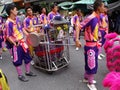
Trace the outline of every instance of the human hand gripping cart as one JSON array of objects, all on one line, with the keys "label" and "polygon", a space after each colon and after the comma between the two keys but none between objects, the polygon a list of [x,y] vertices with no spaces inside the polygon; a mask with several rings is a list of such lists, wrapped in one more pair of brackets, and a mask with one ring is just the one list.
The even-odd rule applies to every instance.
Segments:
[{"label": "human hand gripping cart", "polygon": [[29,40],[31,45],[34,47],[35,54],[37,57],[37,59],[34,59],[34,67],[47,71],[49,73],[56,71],[69,65],[70,60],[69,49],[69,39],[68,26],[68,22],[66,20],[62,19],[63,20],[52,20],[51,24],[51,28],[44,28],[44,34],[40,34],[36,33],[35,32],[30,34],[28,37]]}]

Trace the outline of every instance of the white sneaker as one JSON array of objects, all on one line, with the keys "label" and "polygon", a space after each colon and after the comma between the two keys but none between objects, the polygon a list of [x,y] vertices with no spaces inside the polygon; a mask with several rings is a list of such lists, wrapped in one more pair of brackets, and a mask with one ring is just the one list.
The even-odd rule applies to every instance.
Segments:
[{"label": "white sneaker", "polygon": [[102,58],[99,54],[98,56],[98,59],[101,60],[102,60]]},{"label": "white sneaker", "polygon": [[33,60],[31,61],[31,65],[34,65],[35,64]]},{"label": "white sneaker", "polygon": [[80,50],[79,49],[79,47],[76,47],[76,51]]},{"label": "white sneaker", "polygon": [[0,60],[2,60],[2,56],[0,54]]},{"label": "white sneaker", "polygon": [[13,56],[10,57],[13,59]]},{"label": "white sneaker", "polygon": [[105,55],[101,53],[100,55],[101,57],[105,57]]},{"label": "white sneaker", "polygon": [[93,84],[87,84],[88,88],[91,90],[97,90],[96,86]]},{"label": "white sneaker", "polygon": [[[82,82],[87,83],[88,83],[88,80],[84,79],[83,78]],[[95,80],[93,80],[93,84],[96,84],[98,82]]]}]

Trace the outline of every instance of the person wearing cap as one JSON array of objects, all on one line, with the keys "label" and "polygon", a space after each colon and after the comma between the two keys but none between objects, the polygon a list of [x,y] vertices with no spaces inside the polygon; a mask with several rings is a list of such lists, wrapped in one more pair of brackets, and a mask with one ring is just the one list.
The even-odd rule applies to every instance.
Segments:
[{"label": "person wearing cap", "polygon": [[85,61],[85,65],[84,69],[85,67],[84,79],[83,81],[87,83],[87,88],[88,86],[89,90],[97,90],[96,86],[95,85],[96,81],[94,79],[95,74],[97,73],[98,67],[98,54],[100,45],[99,40],[98,34],[99,32],[99,24],[100,14],[104,12],[104,3],[100,0],[96,0],[94,3],[93,8],[94,6],[94,10],[92,14],[90,15],[85,19],[78,25],[76,27],[76,46],[79,47],[81,46],[81,44],[79,40],[79,33],[81,29],[85,28],[85,42],[84,51]]},{"label": "person wearing cap", "polygon": [[100,18],[100,24],[99,31],[99,35],[101,46],[99,49],[99,52],[98,59],[102,60],[101,59],[106,56],[103,54],[102,53],[102,46],[104,45],[105,41],[105,35],[108,34],[109,26],[108,17],[107,13],[108,11],[108,7],[106,5],[105,8],[104,13],[101,13]]},{"label": "person wearing cap", "polygon": [[26,73],[24,74],[27,76],[36,76],[32,71],[31,73],[30,67],[30,63],[32,59],[29,54],[28,50],[28,46],[25,41],[23,34],[24,32],[27,35],[28,34],[24,29],[20,23],[19,19],[17,18],[17,14],[18,12],[16,6],[12,4],[9,4],[6,8],[6,13],[8,14],[8,18],[5,24],[6,32],[7,30],[6,35],[7,35],[6,38],[13,46],[12,45],[12,49],[13,53],[12,51],[13,59],[13,64],[15,67],[17,71],[18,77],[18,79],[24,82],[26,82],[29,80],[23,75],[21,67],[22,63],[23,59],[24,60]]}]

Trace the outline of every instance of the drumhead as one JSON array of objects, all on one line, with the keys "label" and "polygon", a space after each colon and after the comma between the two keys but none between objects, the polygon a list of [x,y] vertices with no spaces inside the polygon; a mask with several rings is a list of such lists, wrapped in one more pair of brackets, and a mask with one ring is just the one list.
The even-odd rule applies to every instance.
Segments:
[{"label": "drumhead", "polygon": [[34,32],[33,32],[29,34],[26,39],[29,45],[34,46],[32,47],[37,47],[38,46],[40,41],[40,37],[39,34],[38,34]]}]

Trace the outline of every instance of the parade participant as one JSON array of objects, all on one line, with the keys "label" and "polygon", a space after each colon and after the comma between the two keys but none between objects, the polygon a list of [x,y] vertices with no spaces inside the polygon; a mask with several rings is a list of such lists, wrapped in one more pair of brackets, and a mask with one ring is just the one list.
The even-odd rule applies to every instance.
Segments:
[{"label": "parade participant", "polygon": [[48,21],[46,13],[46,8],[42,8],[42,12],[40,16],[40,20],[41,24],[45,24],[44,25],[48,24]]},{"label": "parade participant", "polygon": [[51,20],[57,15],[61,15],[58,13],[58,6],[55,4],[51,6],[51,10],[52,10],[48,15],[48,20],[50,24]]},{"label": "parade participant", "polygon": [[[62,18],[61,15],[58,13],[58,6],[56,4],[51,5],[51,12],[48,14],[48,22],[50,24],[50,27],[52,27],[52,21],[53,19],[60,20]],[[55,38],[52,38],[51,40],[54,40]],[[47,30],[44,30],[47,31]],[[49,39],[50,39],[50,38]]]},{"label": "parade participant", "polygon": [[6,43],[6,47],[8,50],[10,54],[11,58],[13,58],[12,53],[13,44],[10,43],[7,38],[7,29],[5,24],[4,33],[4,42]]},{"label": "parade participant", "polygon": [[[33,32],[37,32],[38,30],[39,29],[33,26],[38,24],[38,20],[33,14],[33,12],[32,7],[26,7],[25,11],[26,11],[27,16],[24,21],[24,29],[29,33]],[[29,48],[31,57],[35,56],[34,55],[33,51],[33,47],[29,45]],[[29,41],[26,42],[29,44]]]},{"label": "parade participant", "polygon": [[[80,9],[78,9],[77,8],[76,13],[73,17],[73,21],[74,33],[74,40],[75,42],[76,34],[76,25],[77,27],[78,23],[79,25],[82,20],[82,14]],[[79,50],[79,47],[76,47],[76,50]]]},{"label": "parade participant", "polygon": [[84,52],[85,58],[85,69],[84,80],[82,81],[86,81],[88,82],[87,85],[90,90],[97,90],[97,89],[94,83],[95,83],[94,79],[94,75],[97,73],[98,65],[98,47],[100,46],[98,36],[99,27],[99,23],[100,13],[103,13],[104,11],[104,3],[100,0],[96,0],[94,3],[94,9],[93,13],[89,16],[77,26],[76,31],[76,46],[79,47],[81,46],[81,44],[79,40],[79,33],[82,28],[85,28],[85,39],[86,43],[84,48],[85,54]]},{"label": "parade participant", "polygon": [[20,21],[21,25],[23,25],[23,20],[24,22],[25,17],[24,13],[21,11],[20,13],[19,11],[18,17]]},{"label": "parade participant", "polygon": [[108,18],[107,11],[108,13],[108,8],[109,7],[105,6],[105,9],[104,14],[103,12],[100,16],[100,27],[99,31],[100,35],[99,34],[101,46],[99,49],[99,53],[98,58],[99,59],[101,60],[103,56],[104,57],[106,56],[101,53],[102,51],[102,46],[104,45],[105,41],[105,35],[108,34],[108,26],[109,28],[108,22]]},{"label": "parade participant", "polygon": [[3,17],[3,26],[2,30],[3,36],[2,35],[3,40],[2,45],[2,51],[5,51],[3,52],[7,51],[5,40],[5,35],[4,34],[5,28],[5,24],[7,17]]},{"label": "parade participant", "polygon": [[22,81],[27,82],[28,80],[22,73],[21,64],[22,66],[22,60],[24,60],[26,72],[26,74],[25,72],[26,76],[36,76],[35,74],[30,71],[30,61],[32,60],[30,56],[28,51],[28,47],[26,43],[25,42],[23,35],[23,31],[25,34],[29,34],[23,29],[22,24],[21,26],[18,20],[20,20],[16,18],[18,12],[16,6],[12,4],[9,4],[6,8],[6,13],[8,14],[8,18],[5,25],[7,33],[7,39],[13,46],[12,50],[13,52],[12,51],[13,55],[13,64],[16,68],[18,75],[18,79]]},{"label": "parade participant", "polygon": [[4,21],[2,17],[0,15],[0,59],[2,59],[2,51],[6,51],[8,49],[5,48],[4,35]]},{"label": "parade participant", "polygon": [[65,19],[68,20],[70,23],[69,29],[69,33],[72,37],[73,31],[74,27],[73,29],[74,26],[73,21],[73,12],[69,12],[68,14],[70,15]]},{"label": "parade participant", "polygon": [[40,13],[38,12],[36,12],[36,16],[38,20],[38,24],[41,24],[40,19]]},{"label": "parade participant", "polygon": [[0,59],[2,59],[2,42],[4,41],[3,36],[3,20],[1,16],[0,18]]},{"label": "parade participant", "polygon": [[43,23],[44,29],[43,27],[44,30],[41,29],[43,33],[43,30],[46,34],[46,30],[49,29],[48,19],[46,13],[46,8],[42,8],[42,11],[40,12],[42,12],[40,16],[40,21],[42,25]]},{"label": "parade participant", "polygon": [[32,7],[26,7],[25,11],[26,11],[27,16],[24,21],[24,26],[25,30],[29,33],[37,31],[35,30],[37,29],[33,27],[33,25],[37,25],[38,24],[38,20],[37,19],[33,14],[33,12]]}]

